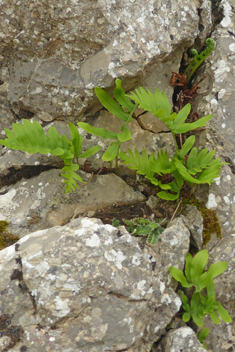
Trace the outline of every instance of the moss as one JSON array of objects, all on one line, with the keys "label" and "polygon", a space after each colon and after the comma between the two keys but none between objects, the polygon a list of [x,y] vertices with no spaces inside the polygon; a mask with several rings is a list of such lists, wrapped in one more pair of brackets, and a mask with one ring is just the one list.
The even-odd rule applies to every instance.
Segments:
[{"label": "moss", "polygon": [[4,220],[0,220],[0,250],[1,250],[13,244],[19,240],[19,237],[13,234],[6,230],[9,224],[10,223]]},{"label": "moss", "polygon": [[217,234],[217,238],[221,238],[222,237],[221,228],[215,210],[208,209],[203,201],[200,201],[193,196],[189,199],[184,199],[182,203],[183,209],[188,205],[195,205],[199,211],[200,211],[203,218],[203,243],[204,245],[208,243],[210,241],[212,233],[213,234]]}]

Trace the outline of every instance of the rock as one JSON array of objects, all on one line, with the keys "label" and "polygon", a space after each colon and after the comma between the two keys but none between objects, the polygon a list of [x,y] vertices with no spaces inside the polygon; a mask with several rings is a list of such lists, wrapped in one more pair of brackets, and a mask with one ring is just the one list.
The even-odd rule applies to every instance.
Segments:
[{"label": "rock", "polygon": [[[64,193],[64,185],[61,175],[61,170],[52,169],[42,173],[37,177],[26,180],[22,180],[12,186],[5,188],[5,192],[0,196],[0,219],[9,221],[9,225],[8,230],[15,235],[23,236],[31,232],[51,227],[57,225],[62,225],[69,221],[73,217],[111,205],[117,202],[131,203],[137,201],[142,201],[146,199],[139,191],[135,191],[120,178],[114,174],[100,175],[94,175],[92,179],[88,184],[73,192],[66,195]],[[92,176],[81,171],[79,173],[87,183]]]},{"label": "rock", "polygon": [[200,211],[195,207],[197,206],[187,205],[185,209],[186,215],[184,218],[185,220],[185,224],[188,228],[190,230],[191,236],[191,243],[195,246],[200,250],[202,246],[203,242],[203,218]]},{"label": "rock", "polygon": [[[198,25],[200,21],[198,11],[201,5],[198,1],[185,0],[171,3],[167,6],[153,1],[146,0],[126,2],[121,1],[117,2],[99,0],[74,2],[70,0],[49,1],[43,1],[36,5],[28,0],[20,3],[4,0],[1,5],[4,10],[2,20],[0,25],[1,35],[0,55],[3,62],[0,78],[8,84],[7,98],[11,106],[18,106],[33,113],[42,112],[47,113],[53,117],[66,116],[76,116],[93,101],[94,95],[92,89],[96,86],[110,87],[116,77],[124,77],[126,90],[136,87],[142,78],[147,78],[155,68],[162,63],[169,61],[165,73],[161,72],[160,82],[168,72],[173,60],[175,67],[179,65],[183,51],[192,45],[199,33]],[[204,28],[204,35],[209,32],[208,23],[203,22]],[[169,55],[177,59],[170,60]]]},{"label": "rock", "polygon": [[[220,6],[220,10],[224,17],[213,33],[212,37],[216,42],[216,47],[209,59],[210,65],[204,66],[204,70],[201,69],[200,77],[206,75],[207,79],[200,84],[202,92],[207,90],[208,94],[202,98],[198,104],[198,110],[203,115],[214,113],[212,118],[208,124],[209,128],[200,135],[200,144],[210,149],[208,150],[216,149],[216,154],[215,156],[230,164],[222,167],[220,177],[210,186],[207,203],[207,207],[211,209],[215,209],[220,223],[223,236],[230,236],[235,233],[235,219],[234,215],[235,209],[235,161],[234,130],[235,126],[233,117],[235,106],[233,95],[234,89],[234,77],[233,72],[235,64],[234,28],[235,24],[235,16],[232,10],[233,1],[223,1]],[[208,246],[211,247],[209,242]]]},{"label": "rock", "polygon": [[181,327],[181,328],[174,330],[169,331],[166,336],[160,344],[161,345],[157,347],[156,352],[205,352],[206,350],[199,341],[194,331],[189,327]]},{"label": "rock", "polygon": [[235,258],[234,254],[235,242],[235,235],[227,236],[220,241],[210,252],[208,268],[211,264],[223,261],[228,261],[228,267],[223,273],[215,278],[214,279],[216,294],[216,300],[220,302],[229,313],[234,321],[230,324],[226,323],[221,320],[221,324],[217,325],[211,321],[210,317],[205,317],[204,321],[204,325],[210,328],[210,333],[205,341],[209,352],[222,352],[233,351],[235,348],[235,307],[234,303],[235,299]]},{"label": "rock", "polygon": [[[149,350],[152,342],[160,337],[160,333],[180,308],[181,301],[172,289],[165,289],[164,283],[154,276],[151,263],[141,250],[136,239],[122,228],[118,229],[108,225],[103,225],[99,219],[80,218],[73,221],[66,226],[37,231],[26,236],[18,241],[15,245],[8,247],[0,252],[0,267],[1,271],[0,284],[0,307],[1,319],[7,322],[8,332],[7,336],[12,339],[8,346],[14,347],[14,351],[28,350],[34,352],[44,350],[96,352],[126,349],[133,352]],[[11,332],[13,327],[17,328],[20,333],[19,341],[14,341]],[[155,309],[159,312],[156,316]]]},{"label": "rock", "polygon": [[185,262],[185,257],[189,250],[190,234],[182,219],[179,218],[174,220],[169,228],[165,229],[163,233],[160,236],[156,245],[150,247],[146,245],[144,249],[144,253],[148,255],[151,260],[154,270],[155,275],[168,287],[170,286],[174,288],[178,287],[176,282],[171,275],[169,271],[169,267],[172,266],[176,267],[181,270],[183,270]]},{"label": "rock", "polygon": [[[153,131],[145,126],[138,124],[136,120],[132,120],[128,125],[128,129],[131,131],[132,139],[120,144],[120,151],[127,152],[129,147],[134,153],[135,147],[141,154],[144,148],[149,156],[152,152],[156,155],[162,149],[168,152],[170,157],[173,157],[175,150],[173,137],[171,133],[158,133],[153,127]],[[100,145],[101,147],[100,152],[87,160],[92,163],[92,167],[97,169],[104,165],[109,168],[109,163],[104,163],[101,158],[103,154],[110,144],[110,139],[102,139],[94,135],[89,134],[80,128],[78,132],[84,136],[84,150],[94,145]],[[98,128],[104,128],[112,132],[119,133],[123,124],[121,120],[107,111],[101,110],[96,118],[87,121],[91,126]],[[155,120],[155,128],[158,124],[156,120],[160,121],[156,117],[150,114],[151,118],[146,120],[151,124]],[[127,173],[129,168],[125,167],[127,171]],[[166,129],[162,130],[166,132]]]}]

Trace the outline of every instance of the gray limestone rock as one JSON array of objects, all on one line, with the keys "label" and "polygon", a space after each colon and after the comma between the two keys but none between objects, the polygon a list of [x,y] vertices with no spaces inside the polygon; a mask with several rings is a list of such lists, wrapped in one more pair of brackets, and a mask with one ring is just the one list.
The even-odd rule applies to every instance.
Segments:
[{"label": "gray limestone rock", "polygon": [[205,352],[206,350],[199,341],[194,331],[189,327],[181,327],[181,328],[168,332],[166,336],[158,347],[156,351],[157,352]]},{"label": "gray limestone rock", "polygon": [[169,267],[174,266],[181,270],[183,270],[185,262],[185,257],[189,250],[190,237],[190,233],[184,222],[181,218],[179,218],[174,220],[171,224],[171,226],[164,230],[164,231],[159,238],[157,244],[153,246],[145,246],[144,251],[151,259],[152,264],[154,268],[155,275],[163,281],[167,287],[172,286],[170,287],[176,288],[177,284],[175,280],[169,273]]},{"label": "gray limestone rock", "polygon": [[[58,0],[44,0],[39,3],[31,0],[20,1],[8,0],[1,1],[2,17],[0,25],[1,35],[0,51],[2,66],[1,79],[8,84],[7,99],[11,107],[16,105],[29,111],[47,113],[53,117],[60,116],[77,116],[93,99],[93,88],[97,85],[105,87],[110,87],[117,76],[125,78],[125,89],[135,88],[142,78],[147,78],[156,66],[167,60],[177,66],[184,50],[192,45],[199,33],[199,14],[200,2],[186,0],[164,4],[158,1],[150,0],[132,1],[90,0],[86,1]],[[209,21],[204,26],[204,33],[209,31]],[[173,53],[177,60],[169,60],[169,55]],[[169,72],[169,63],[165,75]]]},{"label": "gray limestone rock", "polygon": [[[150,343],[159,338],[161,330],[167,325],[179,309],[181,304],[180,300],[173,290],[165,289],[165,285],[153,273],[151,262],[141,251],[137,239],[129,235],[127,231],[122,228],[118,229],[108,225],[103,225],[99,219],[80,218],[73,221],[66,226],[37,231],[22,238],[16,244],[6,248],[0,252],[0,311],[1,321],[5,322],[6,335],[11,338],[11,346],[16,351],[22,351],[24,345],[32,352],[39,352],[48,350],[59,351],[103,352],[109,350],[113,351],[131,348],[132,352],[150,349]],[[13,342],[13,327],[18,329],[19,335],[18,341]],[[9,342],[4,340],[1,344]]]},{"label": "gray limestone rock", "polygon": [[210,333],[205,341],[209,352],[222,352],[233,351],[235,348],[235,307],[234,303],[235,299],[235,235],[234,235],[224,237],[210,252],[209,261],[209,265],[219,262],[224,261],[228,261],[228,266],[225,272],[220,275],[214,279],[216,294],[216,300],[218,301],[227,309],[233,320],[233,322],[229,324],[222,321],[220,325],[216,325],[211,321],[210,317],[205,317],[204,322],[205,326],[209,327]]},{"label": "gray limestone rock", "polygon": [[[116,202],[132,203],[136,201],[144,201],[145,197],[138,191],[135,191],[120,178],[114,174],[100,175],[94,175],[91,181],[87,185],[83,185],[80,189],[66,195],[64,193],[64,186],[62,178],[60,175],[61,170],[52,169],[42,173],[38,176],[27,180],[23,179],[14,185],[9,187],[5,187],[5,191],[0,196],[0,219],[9,221],[9,231],[21,237],[31,232],[51,227],[57,225],[63,225],[76,215],[87,214],[90,210],[94,211],[106,206],[112,205]],[[80,171],[80,174],[84,181],[88,182],[92,175]]]},{"label": "gray limestone rock", "polygon": [[235,47],[234,41],[235,25],[235,16],[233,11],[234,1],[229,1],[225,0],[221,2],[220,10],[223,15],[222,20],[213,33],[212,37],[216,42],[216,47],[209,59],[209,63],[201,70],[200,77],[206,75],[207,79],[200,84],[201,88],[201,92],[206,91],[210,93],[205,96],[200,98],[198,104],[198,110],[203,115],[214,114],[208,125],[208,129],[204,133],[200,134],[200,145],[210,148],[208,150],[216,149],[216,154],[215,156],[230,164],[222,167],[221,176],[210,186],[207,202],[207,207],[211,209],[215,209],[221,226],[223,236],[229,236],[235,233],[235,153],[234,134],[235,130],[234,113],[235,108],[234,89]]},{"label": "gray limestone rock", "polygon": [[190,231],[191,235],[191,241],[193,245],[194,245],[200,250],[202,246],[203,242],[203,218],[200,212],[196,207],[197,206],[187,205],[185,209],[186,215],[187,216],[184,216],[185,221],[185,225],[187,226]]}]

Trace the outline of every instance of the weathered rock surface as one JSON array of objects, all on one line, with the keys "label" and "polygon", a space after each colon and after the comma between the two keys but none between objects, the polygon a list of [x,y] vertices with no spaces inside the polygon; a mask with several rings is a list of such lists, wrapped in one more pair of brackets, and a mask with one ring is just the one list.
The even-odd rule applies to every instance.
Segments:
[{"label": "weathered rock surface", "polygon": [[156,277],[163,281],[166,286],[176,288],[177,284],[174,278],[170,275],[169,270],[169,266],[174,266],[181,270],[183,270],[185,262],[185,257],[189,250],[190,238],[190,233],[188,229],[184,224],[184,222],[180,217],[172,222],[170,227],[164,230],[159,239],[156,245],[150,247],[145,245],[144,253],[146,253],[151,257],[151,261],[153,265],[154,269],[154,273]]},{"label": "weathered rock surface", "polygon": [[[105,87],[111,86],[115,77],[129,78],[125,82],[126,89],[135,87],[144,76],[148,76],[160,62],[167,61],[170,53],[174,52],[172,62],[175,69],[179,67],[181,57],[184,49],[192,45],[199,33],[199,20],[198,10],[201,5],[199,1],[184,0],[180,2],[170,2],[166,5],[161,1],[147,0],[124,2],[126,1],[107,1],[99,0],[93,1],[49,0],[39,2],[30,0],[24,2],[4,0],[1,3],[1,41],[0,52],[3,63],[1,74],[1,79],[5,84],[4,96],[5,94],[4,109],[8,109],[14,105],[33,112],[45,112],[53,116],[77,116],[81,111],[93,98],[92,88],[96,85],[101,85]],[[204,26],[204,35],[210,30],[208,26]],[[164,74],[161,70],[161,84],[165,79]]]},{"label": "weathered rock surface", "polygon": [[212,321],[208,318],[205,319],[205,326],[208,326],[210,328],[211,332],[205,341],[208,347],[208,351],[213,352],[218,352],[233,351],[235,348],[235,304],[234,306],[235,298],[235,235],[230,235],[232,236],[227,236],[220,241],[218,245],[214,247],[210,254],[209,263],[210,265],[217,262],[224,261],[228,261],[228,267],[224,273],[214,279],[215,285],[216,295],[216,299],[227,309],[233,320],[231,324],[226,323],[222,321],[220,325],[217,325],[211,322]]},{"label": "weathered rock surface", "polygon": [[221,22],[213,33],[212,37],[216,42],[216,47],[209,60],[210,63],[201,75],[206,75],[207,79],[200,84],[202,92],[209,89],[209,94],[200,99],[198,111],[205,115],[213,113],[213,117],[208,124],[208,128],[206,132],[200,135],[200,143],[205,147],[216,150],[216,157],[220,157],[224,161],[230,163],[222,168],[221,177],[217,179],[216,183],[213,183],[209,190],[209,196],[207,200],[207,207],[211,209],[215,209],[220,222],[223,236],[230,236],[235,233],[235,155],[234,134],[235,130],[234,117],[235,102],[234,101],[234,87],[235,51],[234,37],[235,29],[234,1],[222,1],[220,5],[220,14],[224,16]]},{"label": "weathered rock surface", "polygon": [[191,242],[194,246],[200,250],[202,246],[203,242],[203,218],[200,211],[195,207],[197,206],[187,205],[185,209],[186,214],[183,218],[187,227],[189,228],[191,235]]},{"label": "weathered rock surface", "polygon": [[[143,351],[149,349],[151,342],[160,337],[159,328],[161,332],[179,309],[181,302],[177,295],[170,289],[165,290],[165,284],[153,275],[151,262],[147,256],[142,253],[137,240],[133,237],[123,228],[116,229],[110,225],[103,225],[99,219],[80,218],[63,227],[54,227],[50,229],[38,231],[26,236],[13,245],[0,252],[0,307],[2,326],[2,345],[9,343],[6,348],[13,347],[12,351],[69,351],[96,352],[109,350],[114,351],[131,348],[130,351]],[[19,339],[14,341],[14,331],[18,331]],[[6,336],[11,339],[10,343]]]},{"label": "weathered rock surface", "polygon": [[[211,92],[198,103],[201,116],[214,113],[208,129],[200,133],[199,146],[216,149],[216,156],[231,164],[223,167],[220,178],[206,191],[201,189],[208,208],[216,209],[224,239],[208,243],[212,262],[226,260],[230,263],[227,271],[216,279],[217,298],[228,310],[234,321],[234,274],[235,194],[234,103],[233,99],[235,46],[234,0],[210,1],[185,0],[168,2],[151,0],[133,1],[101,0],[89,1],[60,0],[26,1],[2,0],[0,6],[1,19],[0,24],[0,132],[3,139],[3,127],[11,128],[11,123],[22,118],[41,118],[44,127],[50,121],[61,133],[68,133],[64,121],[52,121],[56,118],[75,122],[78,117],[99,127],[118,127],[112,116],[102,109],[94,96],[93,88],[97,85],[107,88],[111,92],[115,77],[122,78],[125,90],[135,89],[139,84],[153,91],[155,87],[165,91],[171,101],[173,89],[169,82],[172,70],[178,72],[183,52],[193,44],[199,50],[210,31],[217,44],[217,48],[204,66],[207,79],[200,85]],[[134,191],[115,175],[95,176],[89,184],[74,193],[65,196],[59,168],[42,173],[38,176],[0,189],[0,218],[10,221],[9,230],[23,237],[17,244],[0,252],[1,269],[0,282],[0,351],[21,352],[27,351],[92,352],[125,350],[129,352],[149,352],[150,344],[166,334],[166,326],[179,309],[180,300],[173,290],[176,286],[168,271],[170,265],[183,269],[185,256],[189,248],[189,233],[181,219],[177,219],[161,236],[156,246],[140,249],[137,240],[121,229],[115,229],[96,220],[79,219],[61,227],[52,227],[65,224],[76,215],[83,215],[99,207],[120,201],[125,203],[145,199],[139,192]],[[141,129],[134,120],[131,125],[133,141],[125,146],[156,153],[162,148],[172,156],[173,142],[166,128],[155,121],[149,113],[140,117]],[[1,151],[0,173],[7,176],[11,167],[19,169],[23,163],[27,166],[49,166],[62,167],[59,159],[48,156],[29,155],[5,150]],[[204,351],[192,330],[187,327],[168,332],[159,345],[159,352]],[[214,325],[205,318],[205,324],[212,330],[206,341],[210,352],[227,352],[235,349],[234,324]],[[220,7],[214,13],[218,26],[212,24],[211,5]],[[84,142],[87,148],[98,140],[89,136]],[[92,158],[92,167],[101,167],[101,159]],[[82,173],[84,180],[89,181],[89,174]],[[102,142],[101,154],[108,144]]]},{"label": "weathered rock surface", "polygon": [[[64,186],[62,178],[60,176],[61,170],[52,169],[42,173],[38,177],[27,180],[23,179],[11,187],[7,187],[5,192],[0,196],[0,219],[9,221],[10,223],[8,228],[13,234],[21,237],[33,231],[39,230],[58,225],[63,225],[75,216],[89,213],[89,211],[95,211],[100,208],[114,204],[116,202],[133,203],[136,201],[144,201],[145,197],[138,191],[135,191],[120,178],[113,174],[103,175],[94,175],[90,183],[81,187],[80,189],[66,195],[64,193]],[[79,172],[84,181],[89,182],[91,175],[81,171]]]},{"label": "weathered rock surface", "polygon": [[156,351],[157,352],[205,352],[206,350],[199,341],[194,331],[189,327],[182,327],[178,329],[169,331],[166,336],[158,347]]}]

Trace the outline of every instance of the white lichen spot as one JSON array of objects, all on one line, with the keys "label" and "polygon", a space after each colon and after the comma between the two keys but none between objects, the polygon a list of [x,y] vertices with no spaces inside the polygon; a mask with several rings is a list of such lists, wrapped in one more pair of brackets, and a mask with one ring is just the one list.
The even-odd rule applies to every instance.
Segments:
[{"label": "white lichen spot", "polygon": [[228,67],[226,62],[223,60],[219,60],[217,63],[217,67],[214,72],[215,79],[217,82],[219,78],[219,82],[221,77],[221,76],[223,73],[230,72],[230,68]]},{"label": "white lichen spot", "polygon": [[147,294],[152,294],[153,292],[153,288],[151,286],[150,288],[147,292]]},{"label": "white lichen spot", "polygon": [[223,12],[224,16],[222,22],[221,20],[220,25],[225,28],[229,26],[231,22],[230,13],[232,16],[231,10],[232,10],[231,6],[227,0],[222,0],[221,3],[221,4],[223,8]]},{"label": "white lichen spot", "polygon": [[113,241],[111,237],[110,236],[107,240],[106,239],[104,243],[107,247],[109,244],[113,244]]},{"label": "white lichen spot", "polygon": [[225,226],[229,226],[229,222],[227,221],[222,225]]},{"label": "white lichen spot", "polygon": [[85,228],[92,227],[93,231],[94,230],[98,229],[99,225],[94,223],[94,221],[92,221],[92,220],[88,218],[85,218],[81,220],[81,223],[84,229]]},{"label": "white lichen spot", "polygon": [[57,297],[53,300],[56,302],[56,311],[52,311],[52,314],[55,316],[59,317],[63,317],[67,315],[70,311],[70,309],[68,305],[69,299],[65,299],[63,302],[59,296],[55,296]]},{"label": "white lichen spot", "polygon": [[135,266],[139,266],[141,263],[141,258],[140,260],[141,254],[137,253],[138,254],[134,254],[132,258],[132,264],[137,265]]},{"label": "white lichen spot", "polygon": [[178,310],[179,310],[182,304],[181,299],[178,297],[177,296],[174,302],[176,305]]},{"label": "white lichen spot", "polygon": [[180,332],[183,338],[185,338],[190,335],[192,335],[192,329],[189,327],[184,328],[181,332]]},{"label": "white lichen spot", "polygon": [[74,232],[76,236],[81,236],[85,234],[85,233],[84,229],[77,229],[79,230],[75,230],[75,232]]},{"label": "white lichen spot", "polygon": [[210,193],[208,197],[208,200],[206,206],[208,209],[216,208],[217,206],[216,200],[215,199],[215,195],[212,193]]},{"label": "white lichen spot", "polygon": [[218,103],[216,99],[214,98],[212,99],[211,100],[211,106],[212,110],[213,108],[217,108]]},{"label": "white lichen spot", "polygon": [[116,265],[118,269],[122,269],[122,263],[126,258],[120,250],[119,249],[117,253],[114,249],[112,249],[108,251],[105,251],[104,256],[105,257],[107,261],[114,262],[116,262]]},{"label": "white lichen spot", "polygon": [[50,268],[50,267],[47,261],[45,260],[39,263],[39,264],[35,266],[35,268],[40,275],[45,274]]},{"label": "white lichen spot", "polygon": [[165,290],[165,285],[161,280],[160,282],[160,291],[162,294]]},{"label": "white lichen spot", "polygon": [[16,191],[17,190],[13,189],[11,190],[5,194],[4,195],[0,195],[0,208],[5,207],[6,207],[7,204],[9,204],[15,195],[16,193]]},{"label": "white lichen spot", "polygon": [[233,52],[234,54],[235,52],[235,43],[233,43],[229,45],[229,50]]},{"label": "white lichen spot", "polygon": [[51,342],[55,341],[55,337],[50,337],[49,340]]},{"label": "white lichen spot", "polygon": [[115,66],[116,65],[112,62],[110,62],[108,68],[109,69],[113,69]]},{"label": "white lichen spot", "polygon": [[229,175],[226,176],[229,181],[231,180],[231,176]]},{"label": "white lichen spot", "polygon": [[145,290],[146,280],[141,280],[141,281],[137,283],[137,289],[140,290],[142,295],[146,294],[145,293]]},{"label": "white lichen spot", "polygon": [[161,298],[161,303],[163,304],[167,304],[167,305],[171,303],[172,301],[170,296],[168,295],[170,294],[165,293]]},{"label": "white lichen spot", "polygon": [[157,325],[154,329],[154,333],[157,333],[160,329],[159,325],[158,327]]},{"label": "white lichen spot", "polygon": [[223,128],[227,127],[226,126],[226,124],[224,123],[220,126]]},{"label": "white lichen spot", "polygon": [[98,247],[100,245],[100,241],[101,242],[99,237],[97,236],[99,235],[93,234],[90,239],[89,237],[86,241],[86,246],[91,247]]},{"label": "white lichen spot", "polygon": [[224,88],[220,90],[218,94],[218,99],[222,99],[226,92],[226,91]]},{"label": "white lichen spot", "polygon": [[220,184],[220,177],[218,177],[214,179],[217,186],[221,185]]},{"label": "white lichen spot", "polygon": [[224,196],[223,198],[226,205],[230,205],[230,200],[228,196]]}]

